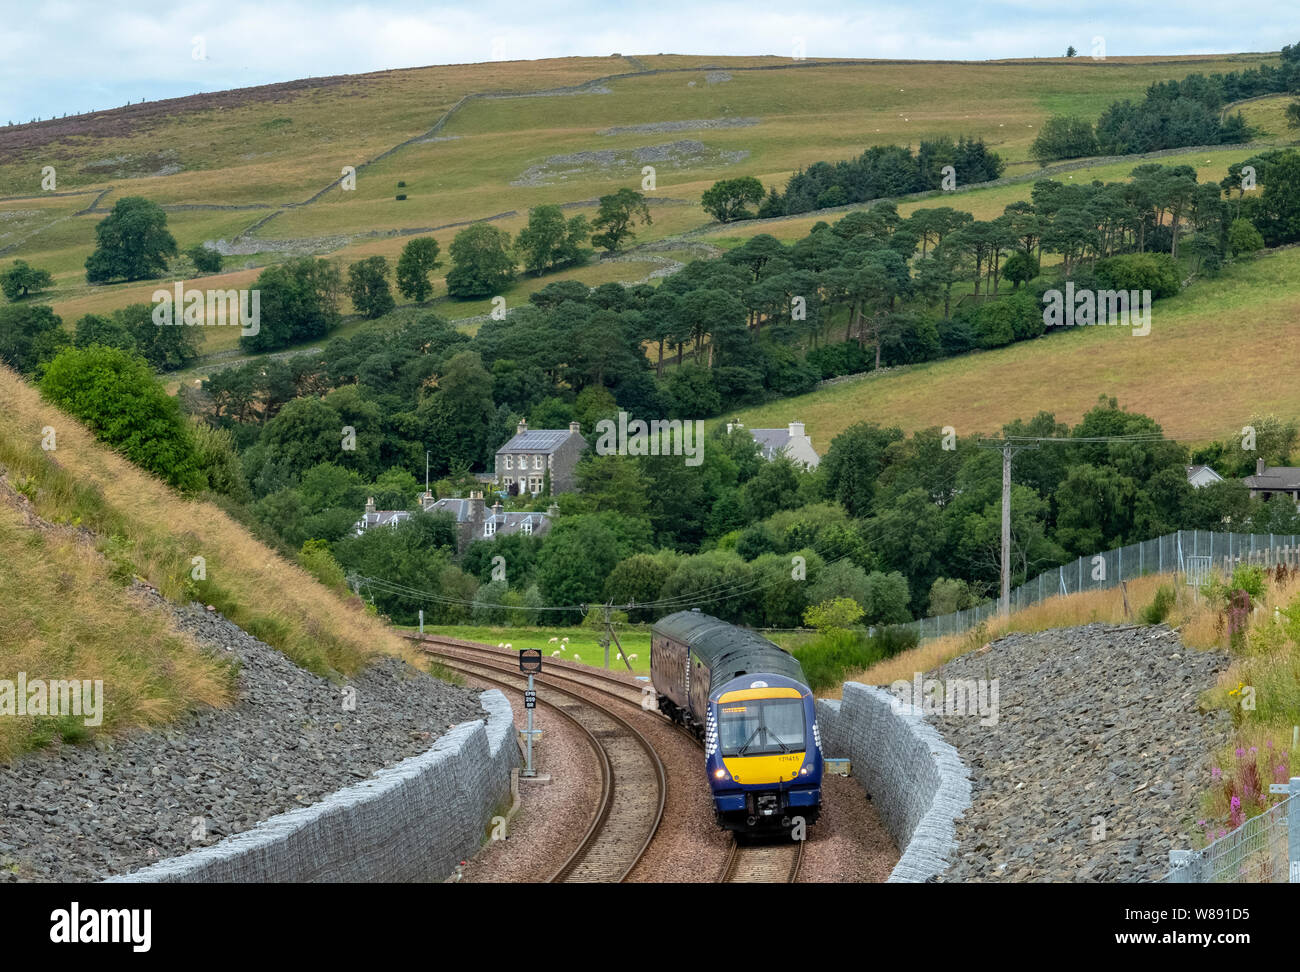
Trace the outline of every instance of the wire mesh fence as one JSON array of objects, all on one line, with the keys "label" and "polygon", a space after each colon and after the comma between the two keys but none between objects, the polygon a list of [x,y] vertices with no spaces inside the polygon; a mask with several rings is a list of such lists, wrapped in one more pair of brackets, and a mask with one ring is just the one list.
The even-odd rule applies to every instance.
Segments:
[{"label": "wire mesh fence", "polygon": [[1160,880],[1166,883],[1300,883],[1300,837],[1292,838],[1291,833],[1300,830],[1300,778],[1294,778],[1277,789],[1287,789],[1289,796],[1198,851],[1170,851],[1171,870]]},{"label": "wire mesh fence", "polygon": [[[1300,535],[1228,533],[1199,531],[1181,531],[1094,555],[1078,557],[1075,561],[1043,572],[1010,591],[1010,611],[1017,611],[1052,597],[1112,588],[1146,574],[1176,572],[1188,574],[1189,581],[1202,582],[1213,569],[1228,571],[1240,563],[1285,564],[1300,565]],[[897,627],[914,630],[921,641],[966,632],[999,612],[996,599],[961,611],[910,622]]]}]

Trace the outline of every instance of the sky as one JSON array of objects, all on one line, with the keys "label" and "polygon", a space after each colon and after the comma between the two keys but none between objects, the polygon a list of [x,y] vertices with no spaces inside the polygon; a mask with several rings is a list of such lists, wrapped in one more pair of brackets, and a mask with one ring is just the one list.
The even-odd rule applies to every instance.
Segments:
[{"label": "sky", "polygon": [[807,57],[979,59],[1062,55],[1069,44],[1087,56],[1101,37],[1108,56],[1272,51],[1300,39],[1300,26],[1263,8],[1230,17],[1219,0],[1112,0],[961,2],[950,0],[820,0],[803,8],[794,2],[682,0],[549,0],[527,4],[480,0],[470,3],[422,3],[411,0],[221,0],[43,0],[0,15],[0,125],[119,106],[128,103],[302,78],[436,64],[573,56],[666,53],[793,56],[799,44]]}]

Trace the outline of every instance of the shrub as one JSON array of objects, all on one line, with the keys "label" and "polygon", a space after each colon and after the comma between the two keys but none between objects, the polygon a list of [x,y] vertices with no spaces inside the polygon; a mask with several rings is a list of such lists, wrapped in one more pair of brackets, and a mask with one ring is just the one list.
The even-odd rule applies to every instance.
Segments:
[{"label": "shrub", "polygon": [[[1096,265],[1096,276],[1099,287],[1117,290],[1150,290],[1154,299],[1176,295],[1181,285],[1177,264],[1168,253],[1123,254],[1100,260]],[[1076,287],[1081,286],[1076,276]]]},{"label": "shrub", "polygon": [[205,274],[213,274],[221,271],[223,263],[221,252],[202,245],[196,245],[187,250],[186,254],[194,264],[197,272]]},{"label": "shrub", "polygon": [[910,650],[917,646],[919,639],[917,632],[909,628],[894,626],[888,626],[878,629],[871,640],[878,646],[880,658],[888,658]]},{"label": "shrub", "polygon": [[1167,618],[1175,603],[1175,593],[1172,585],[1161,585],[1156,591],[1153,601],[1141,611],[1140,618],[1144,624],[1153,625],[1164,622]]},{"label": "shrub", "polygon": [[407,198],[407,194],[403,193],[398,193],[400,194],[396,194],[395,199],[398,201],[405,201]]},{"label": "shrub", "polygon": [[817,629],[820,633],[825,634],[835,629],[847,629],[860,620],[863,615],[863,609],[856,601],[850,598],[840,597],[808,607],[804,614],[805,623]]},{"label": "shrub", "polygon": [[328,541],[314,539],[305,541],[298,555],[298,562],[304,569],[324,585],[340,592],[347,592],[344,570],[330,552]]},{"label": "shrub", "polygon": [[821,691],[839,684],[847,672],[869,666],[881,658],[878,645],[859,632],[840,629],[830,629],[808,644],[794,651],[794,655],[801,665],[810,688],[815,691]]}]

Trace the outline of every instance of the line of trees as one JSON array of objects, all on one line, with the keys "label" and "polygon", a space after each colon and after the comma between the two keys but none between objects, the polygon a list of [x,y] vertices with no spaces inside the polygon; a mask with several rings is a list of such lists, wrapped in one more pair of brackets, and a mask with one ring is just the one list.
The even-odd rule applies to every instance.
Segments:
[{"label": "line of trees", "polygon": [[1282,47],[1279,66],[1263,65],[1238,72],[1188,75],[1185,79],[1151,83],[1141,101],[1116,100],[1103,111],[1095,125],[1082,117],[1052,116],[1041,128],[1030,149],[1031,156],[1041,162],[1098,155],[1126,155],[1189,146],[1248,142],[1257,133],[1247,125],[1241,112],[1224,116],[1223,108],[1230,103],[1255,96],[1300,91],[1300,44]]},{"label": "line of trees", "polygon": [[[783,194],[772,187],[756,211],[759,218],[798,214],[809,211],[942,188],[945,166],[952,166],[958,184],[966,185],[1000,178],[1005,166],[1003,159],[987,148],[982,139],[961,137],[955,142],[949,137],[921,141],[916,151],[896,145],[871,147],[857,158],[834,163],[818,162],[792,176]],[[728,200],[737,194],[733,185],[721,197]],[[744,202],[751,202],[750,195],[742,198],[742,212]],[[723,212],[733,212],[735,204],[731,204]],[[716,218],[726,220],[713,209]]]}]

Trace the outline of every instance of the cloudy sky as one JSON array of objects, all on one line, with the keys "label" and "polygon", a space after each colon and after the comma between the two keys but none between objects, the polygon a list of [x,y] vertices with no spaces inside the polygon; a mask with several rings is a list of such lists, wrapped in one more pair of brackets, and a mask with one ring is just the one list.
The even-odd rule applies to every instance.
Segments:
[{"label": "cloudy sky", "polygon": [[1087,55],[1095,37],[1103,37],[1108,55],[1207,53],[1274,50],[1300,39],[1300,29],[1262,11],[1228,15],[1222,3],[1208,0],[1077,0],[1071,4],[1034,0],[958,3],[948,0],[820,0],[802,10],[797,3],[668,0],[545,0],[528,4],[499,2],[421,3],[411,0],[120,0],[41,0],[0,22],[0,124],[162,98],[299,78],[444,63],[620,53],[789,54],[801,39],[807,56],[974,59],[1061,55],[1070,43]]}]

